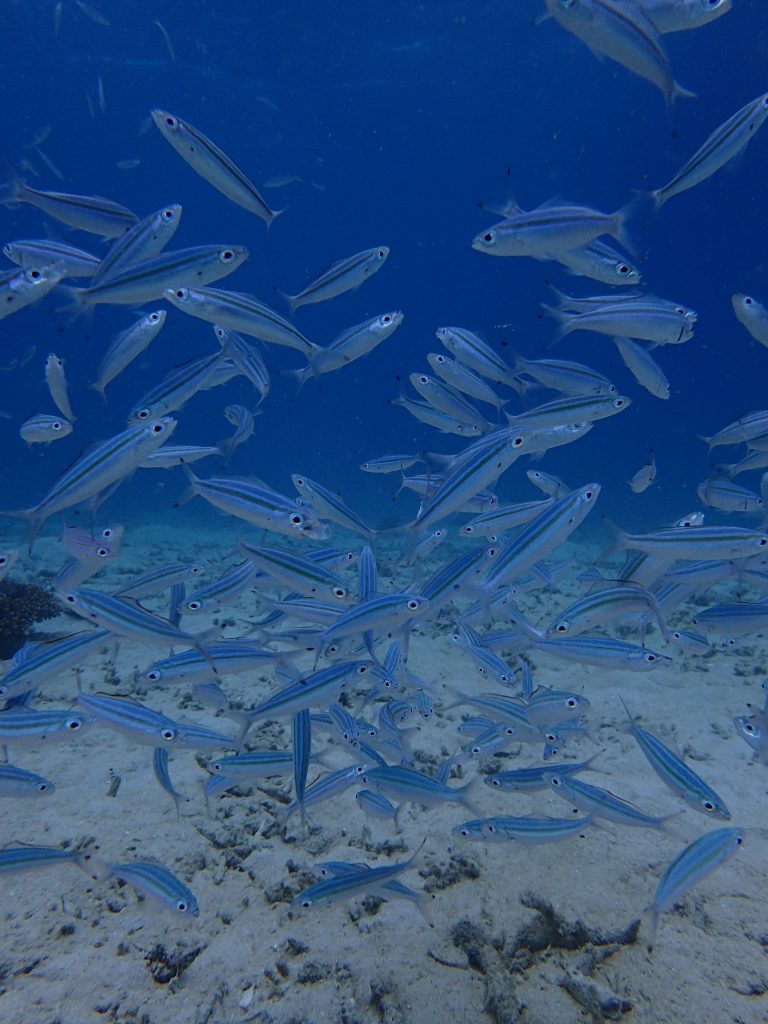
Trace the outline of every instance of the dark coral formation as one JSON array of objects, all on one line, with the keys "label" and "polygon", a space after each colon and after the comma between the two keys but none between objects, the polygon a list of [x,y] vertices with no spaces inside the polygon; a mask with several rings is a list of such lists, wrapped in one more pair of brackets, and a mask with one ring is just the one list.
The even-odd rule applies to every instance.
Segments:
[{"label": "dark coral formation", "polygon": [[34,583],[22,583],[10,580],[3,580],[0,584],[0,659],[9,659],[25,643],[34,624],[57,616],[61,611],[59,603],[50,591]]}]

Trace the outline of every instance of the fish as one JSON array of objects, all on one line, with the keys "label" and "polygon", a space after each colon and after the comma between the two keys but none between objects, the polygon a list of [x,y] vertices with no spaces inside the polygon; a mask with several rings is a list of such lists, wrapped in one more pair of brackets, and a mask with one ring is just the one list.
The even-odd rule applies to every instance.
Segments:
[{"label": "fish", "polygon": [[214,324],[214,332],[222,348],[224,355],[231,359],[241,374],[247,378],[253,386],[258,396],[259,404],[267,398],[271,390],[271,380],[269,370],[262,355],[260,343],[256,341],[248,342],[235,332]]},{"label": "fish", "polygon": [[159,334],[166,322],[167,314],[166,310],[157,310],[144,315],[129,327],[116,335],[102,358],[97,371],[97,378],[91,385],[106,404],[106,387],[132,362],[147,349],[149,345]]},{"label": "fish", "polygon": [[647,348],[630,338],[614,336],[613,340],[626,367],[632,374],[636,381],[650,393],[661,400],[667,400],[670,396],[670,384],[663,370],[653,358]]},{"label": "fish", "polygon": [[655,85],[663,95],[668,109],[672,108],[677,98],[695,98],[696,94],[681,86],[673,77],[656,29],[641,8],[616,0],[545,0],[548,11],[561,26],[584,42],[592,52],[602,54]]},{"label": "fish", "polygon": [[101,263],[98,257],[86,251],[53,239],[32,240],[19,240],[7,243],[3,247],[3,252],[6,257],[24,268],[54,266],[63,270],[62,276],[71,277],[93,277]]},{"label": "fish", "polygon": [[636,0],[640,5],[644,14],[659,33],[665,34],[673,32],[696,29],[717,19],[732,9],[732,0]]},{"label": "fish", "polygon": [[307,354],[309,361],[307,366],[295,371],[290,371],[296,378],[300,387],[309,379],[340,369],[368,354],[376,347],[391,336],[403,322],[404,317],[401,311],[391,311],[372,318],[345,330],[324,348],[319,346]]},{"label": "fish", "polygon": [[222,354],[218,350],[210,355],[189,361],[180,367],[169,372],[160,382],[135,403],[128,416],[128,422],[135,424],[166,415],[183,407],[197,392],[210,386],[216,372],[221,365]]},{"label": "fish", "polygon": [[99,196],[78,195],[33,189],[20,178],[14,177],[10,184],[8,193],[0,202],[5,205],[24,203],[33,205],[46,215],[75,228],[107,238],[115,238],[124,233],[139,220],[138,216],[126,207]]},{"label": "fish", "polygon": [[648,909],[651,914],[647,942],[648,951],[653,952],[659,920],[662,913],[669,909],[702,880],[737,853],[745,841],[745,830],[738,828],[723,828],[710,831],[699,837],[681,851],[668,866],[658,885],[653,903]]},{"label": "fish", "polygon": [[674,753],[652,734],[641,728],[624,705],[629,721],[629,729],[652,768],[672,792],[683,798],[693,809],[704,815],[730,821],[731,815],[721,798],[711,787],[678,756]]},{"label": "fish", "polygon": [[2,764],[0,768],[0,798],[23,798],[43,796],[55,791],[55,784],[45,777],[18,767],[8,764]]},{"label": "fish", "polygon": [[475,235],[470,246],[476,251],[498,257],[527,256],[537,258],[561,251],[573,250],[593,242],[602,235],[612,236],[628,251],[634,250],[634,244],[626,225],[630,212],[630,208],[623,208],[609,215],[591,208],[553,200],[531,211],[516,210],[512,215]]},{"label": "fish", "polygon": [[382,268],[389,255],[390,251],[387,246],[377,246],[336,262],[298,293],[292,296],[277,289],[289,306],[292,316],[300,306],[326,301],[358,287]]},{"label": "fish", "polygon": [[768,94],[763,94],[744,106],[715,130],[668,184],[649,193],[656,211],[671,198],[709,178],[744,150],[768,116]]},{"label": "fish", "polygon": [[657,471],[654,452],[651,448],[649,461],[642,466],[633,476],[627,483],[634,494],[642,493],[650,487],[656,480]]},{"label": "fish", "polygon": [[421,847],[412,857],[405,861],[379,867],[371,867],[366,864],[361,866],[359,870],[338,874],[304,889],[294,897],[291,903],[292,910],[301,909],[307,910],[320,905],[327,905],[340,900],[347,899],[368,892],[383,895],[385,899],[389,891],[386,887],[401,874],[412,867],[420,851]]},{"label": "fish", "polygon": [[657,345],[666,344],[683,344],[691,339],[694,333],[694,324],[684,307],[670,308],[652,298],[644,298],[635,300],[625,300],[599,305],[587,312],[573,313],[541,303],[543,311],[556,320],[558,328],[556,341],[576,331],[590,331],[611,336],[618,336],[653,342]]},{"label": "fish", "polygon": [[69,290],[74,309],[83,310],[100,303],[134,305],[166,297],[166,292],[173,288],[193,284],[204,285],[218,280],[232,273],[248,258],[249,252],[244,246],[206,245],[164,252],[141,262],[119,267],[115,272],[87,288]]},{"label": "fish", "polygon": [[630,827],[644,827],[663,830],[666,822],[677,815],[661,816],[651,815],[641,811],[633,805],[607,790],[587,784],[580,780],[553,773],[549,777],[549,784],[551,789],[578,809],[596,819],[602,819]]},{"label": "fish", "polygon": [[642,282],[642,274],[630,259],[606,243],[597,239],[587,245],[573,249],[561,251],[537,258],[555,260],[565,267],[570,274],[587,277],[609,285],[622,286],[636,286]]},{"label": "fish", "polygon": [[736,292],[732,297],[732,305],[736,317],[754,339],[768,348],[768,309],[760,302],[751,296]]},{"label": "fish", "polygon": [[73,430],[72,423],[63,417],[40,413],[29,418],[21,426],[19,432],[22,439],[29,445],[38,444],[47,444],[70,435]]},{"label": "fish", "polygon": [[68,389],[63,360],[51,352],[46,361],[45,374],[46,380],[52,400],[61,413],[71,424],[75,419],[68,396]]},{"label": "fish", "polygon": [[180,225],[182,208],[179,204],[170,204],[138,221],[115,241],[93,275],[91,285],[95,286],[100,282],[114,278],[121,269],[150,259],[158,255],[170,241]]},{"label": "fish", "polygon": [[515,352],[515,373],[526,374],[532,377],[544,386],[573,396],[590,395],[615,395],[617,390],[615,385],[600,373],[585,365],[571,361],[544,359],[527,359]]},{"label": "fish", "polygon": [[264,220],[268,228],[281,211],[273,211],[254,185],[237,165],[205,135],[189,123],[171,113],[155,108],[151,113],[152,119],[162,135],[188,164],[203,178],[233,202]]},{"label": "fish", "polygon": [[315,517],[309,509],[304,509],[297,503],[259,482],[235,477],[197,478],[185,463],[183,467],[189,482],[189,489],[180,500],[180,505],[197,494],[226,514],[233,515],[253,524],[291,537],[297,536],[315,540],[325,540],[328,535],[328,528]]},{"label": "fish", "polygon": [[487,841],[498,842],[513,841],[527,845],[557,842],[580,835],[595,822],[591,815],[580,818],[522,817],[499,816],[465,822],[453,828],[452,834],[476,841]]},{"label": "fish", "polygon": [[159,861],[136,861],[128,863],[108,864],[103,861],[99,880],[115,879],[130,884],[149,904],[163,910],[173,910],[177,916],[198,918],[200,911],[198,901],[190,889]]},{"label": "fish", "polygon": [[248,294],[232,292],[221,289],[184,287],[173,289],[167,289],[162,293],[164,298],[174,306],[187,314],[207,321],[215,325],[243,333],[269,343],[295,349],[309,359],[319,351],[319,347],[307,339],[289,322],[272,309]]},{"label": "fish", "polygon": [[57,265],[44,267],[32,266],[11,272],[0,286],[0,319],[3,319],[40,300],[59,284],[65,274],[65,267]]},{"label": "fish", "polygon": [[124,479],[153,451],[160,447],[172,435],[177,422],[168,416],[139,423],[105,441],[95,445],[62,474],[46,495],[38,504],[27,509],[0,513],[26,519],[30,524],[30,550],[43,524],[54,514],[82,502]]}]

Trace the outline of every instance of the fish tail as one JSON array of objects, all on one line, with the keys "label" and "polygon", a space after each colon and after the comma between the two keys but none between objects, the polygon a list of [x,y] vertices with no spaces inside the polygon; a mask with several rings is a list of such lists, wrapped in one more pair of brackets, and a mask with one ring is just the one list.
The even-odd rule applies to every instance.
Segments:
[{"label": "fish tail", "polygon": [[626,547],[625,539],[626,535],[619,527],[604,515],[602,519],[612,538],[610,542],[607,546],[601,553],[598,559],[601,561],[611,556]]},{"label": "fish tail", "polygon": [[175,507],[180,507],[192,499],[197,493],[196,486],[199,482],[199,480],[187,464],[182,459],[181,467],[187,477],[189,484],[187,489],[175,503]]},{"label": "fish tail", "polygon": [[89,289],[60,285],[57,287],[70,301],[64,305],[55,309],[55,313],[62,316],[69,322],[75,321],[87,311],[92,311],[92,308],[87,301],[86,294]]},{"label": "fish tail", "polygon": [[545,303],[540,303],[540,307],[544,311],[546,315],[550,316],[557,322],[557,331],[554,338],[547,346],[548,349],[552,347],[566,335],[569,333],[571,314]]},{"label": "fish tail", "polygon": [[16,207],[21,203],[25,201],[28,188],[24,180],[10,163],[2,158],[2,164],[8,176],[8,180],[5,185],[6,192],[0,200],[3,206]]},{"label": "fish tail", "polygon": [[292,319],[295,313],[297,306],[296,300],[297,296],[291,295],[286,293],[276,286],[273,286],[273,290],[285,301],[289,308],[289,318]]},{"label": "fish tail", "polygon": [[638,247],[635,239],[628,226],[629,220],[635,216],[643,198],[643,194],[636,194],[628,203],[614,214],[615,229],[613,235],[625,251],[637,258],[638,252]]}]

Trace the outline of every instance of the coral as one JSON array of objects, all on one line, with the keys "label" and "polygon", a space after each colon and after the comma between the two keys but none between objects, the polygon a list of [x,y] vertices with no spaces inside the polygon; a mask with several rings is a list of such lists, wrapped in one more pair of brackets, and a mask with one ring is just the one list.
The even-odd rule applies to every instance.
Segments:
[{"label": "coral", "polygon": [[0,659],[8,659],[25,643],[34,624],[57,616],[61,611],[59,604],[51,592],[35,583],[22,583],[10,580],[3,580],[0,584]]}]

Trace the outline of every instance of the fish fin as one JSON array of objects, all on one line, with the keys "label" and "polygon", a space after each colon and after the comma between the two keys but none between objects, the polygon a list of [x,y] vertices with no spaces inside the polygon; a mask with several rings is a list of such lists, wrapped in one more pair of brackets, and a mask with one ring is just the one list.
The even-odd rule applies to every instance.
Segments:
[{"label": "fish fin", "polygon": [[276,286],[273,285],[273,290],[285,301],[289,308],[289,318],[292,319],[297,308],[299,308],[300,303],[297,303],[298,295],[291,295],[286,293]]},{"label": "fish fin", "polygon": [[551,348],[567,334],[569,333],[569,326],[573,315],[562,310],[551,306],[545,303],[540,303],[540,306],[546,315],[550,316],[556,321],[558,329],[552,341],[548,344],[547,349]]}]

